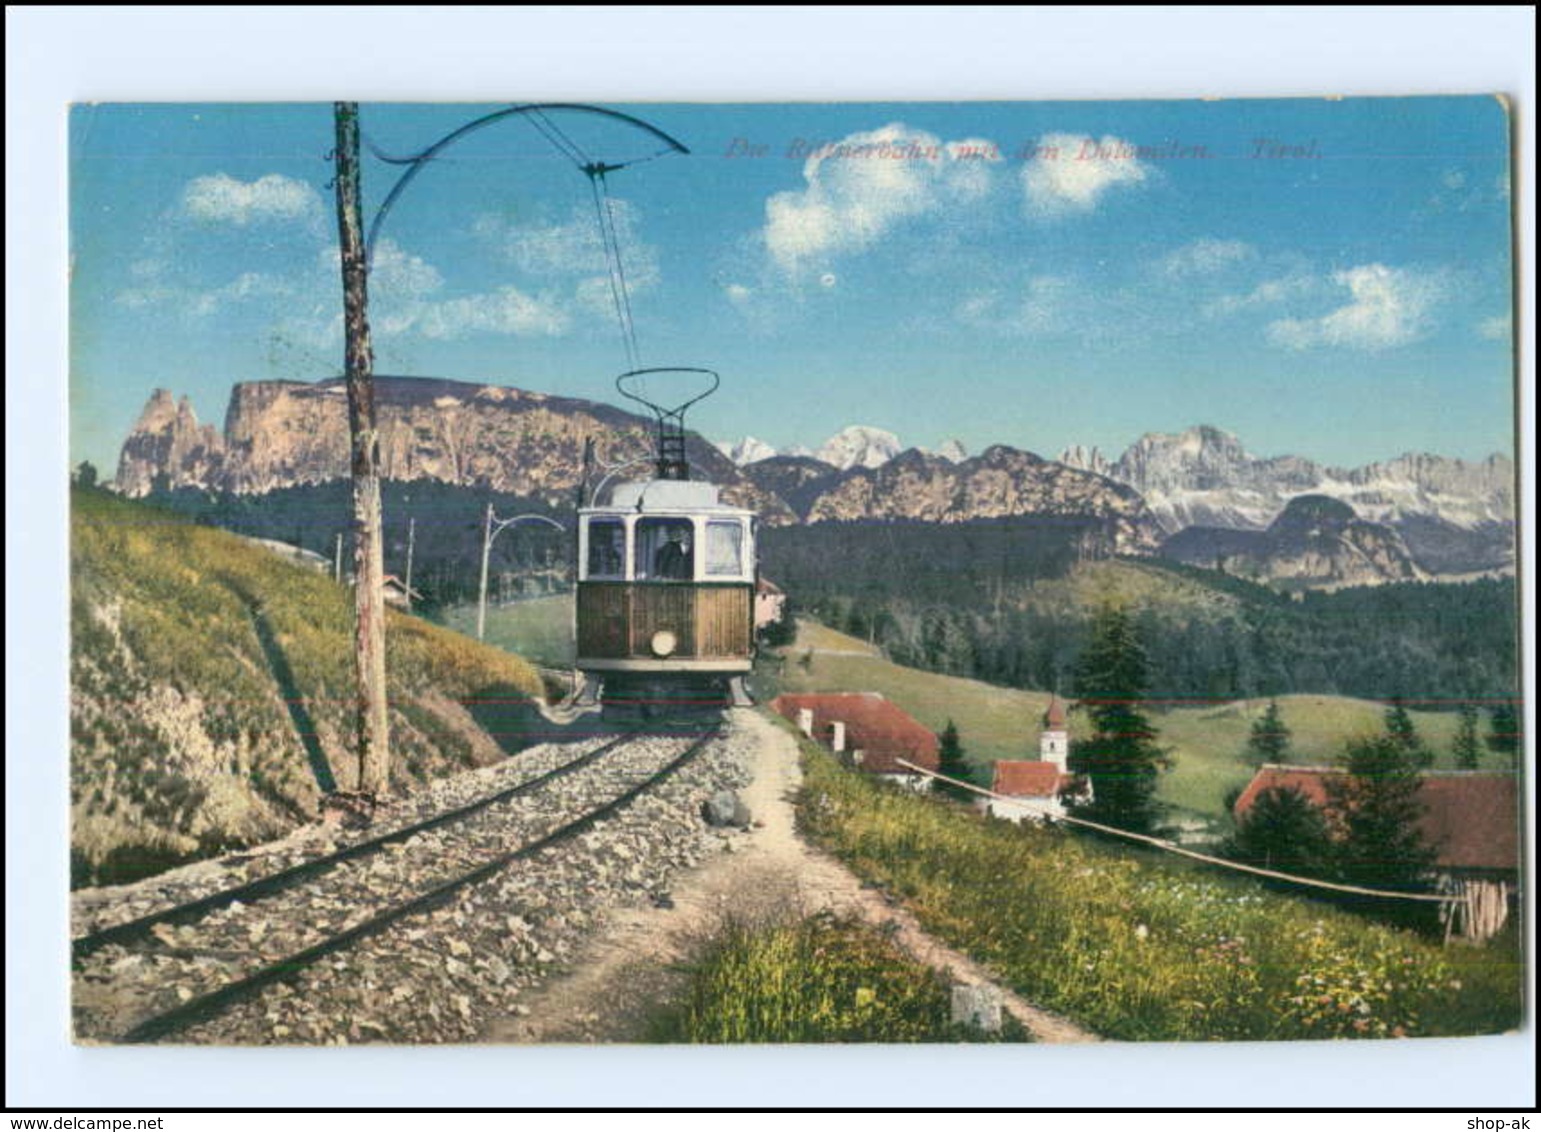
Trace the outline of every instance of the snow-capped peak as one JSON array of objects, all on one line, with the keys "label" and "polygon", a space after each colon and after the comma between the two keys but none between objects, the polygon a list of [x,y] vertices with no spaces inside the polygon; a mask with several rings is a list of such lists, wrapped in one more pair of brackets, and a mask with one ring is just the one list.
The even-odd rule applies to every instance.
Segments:
[{"label": "snow-capped peak", "polygon": [[967,451],[963,444],[956,437],[943,442],[935,454],[953,463],[959,463],[968,458]]},{"label": "snow-capped peak", "polygon": [[890,432],[869,426],[853,425],[841,430],[822,445],[815,454],[816,458],[843,470],[855,467],[875,468],[883,465],[903,450],[898,437]]},{"label": "snow-capped peak", "polygon": [[737,466],[742,466],[778,455],[777,449],[753,436],[747,436],[736,442],[714,442],[715,446]]}]

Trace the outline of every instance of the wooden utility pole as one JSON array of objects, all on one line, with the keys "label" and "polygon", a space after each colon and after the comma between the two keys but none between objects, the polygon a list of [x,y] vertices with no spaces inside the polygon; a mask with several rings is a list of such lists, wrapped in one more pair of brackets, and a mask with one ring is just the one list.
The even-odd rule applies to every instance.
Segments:
[{"label": "wooden utility pole", "polygon": [[405,595],[406,607],[409,612],[412,608],[412,572],[415,543],[415,516],[409,518],[409,535],[405,575]]},{"label": "wooden utility pole", "polygon": [[386,687],[383,546],[378,466],[379,457],[372,376],[373,357],[367,313],[367,261],[363,233],[359,169],[358,103],[334,103],[336,130],[336,191],[344,304],[345,363],[350,426],[355,535],[355,585],[356,607],[355,652],[358,693],[358,791],[379,797],[389,790],[389,744]]},{"label": "wooden utility pole", "polygon": [[490,548],[493,536],[493,505],[490,499],[485,508],[483,532],[484,534],[481,561],[476,640],[484,642],[490,553]]}]

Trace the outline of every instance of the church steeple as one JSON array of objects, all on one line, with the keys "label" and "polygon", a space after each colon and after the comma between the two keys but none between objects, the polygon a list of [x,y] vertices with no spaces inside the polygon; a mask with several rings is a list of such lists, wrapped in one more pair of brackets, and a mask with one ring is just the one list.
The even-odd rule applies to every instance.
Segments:
[{"label": "church steeple", "polygon": [[1051,696],[1051,701],[1043,717],[1040,741],[1040,760],[1054,763],[1062,773],[1068,773],[1068,733],[1066,727],[1064,707],[1056,694]]}]

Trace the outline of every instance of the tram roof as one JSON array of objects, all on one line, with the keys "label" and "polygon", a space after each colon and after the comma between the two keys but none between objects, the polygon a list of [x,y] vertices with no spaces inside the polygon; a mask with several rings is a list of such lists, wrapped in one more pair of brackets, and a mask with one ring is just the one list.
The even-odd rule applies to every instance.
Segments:
[{"label": "tram roof", "polygon": [[734,514],[750,514],[747,509],[721,503],[718,486],[709,482],[653,479],[655,480],[621,483],[612,490],[609,504],[584,508],[584,513],[616,512],[637,513],[653,513],[691,511],[715,511]]}]

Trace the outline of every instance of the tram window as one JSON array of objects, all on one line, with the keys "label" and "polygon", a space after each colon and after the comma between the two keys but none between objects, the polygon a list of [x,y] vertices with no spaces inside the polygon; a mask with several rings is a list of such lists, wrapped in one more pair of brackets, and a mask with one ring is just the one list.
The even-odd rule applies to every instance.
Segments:
[{"label": "tram window", "polygon": [[624,524],[619,521],[604,520],[591,522],[588,527],[588,549],[587,576],[591,578],[618,578],[624,575],[625,552],[625,535]]},{"label": "tram window", "polygon": [[727,576],[738,577],[743,574],[743,528],[741,523],[734,521],[712,521],[707,524],[706,535],[706,572],[708,576]]},{"label": "tram window", "polygon": [[638,521],[635,528],[636,540],[635,576],[639,579],[666,581],[691,581],[694,577],[694,542],[690,520],[683,518],[645,518]]}]

